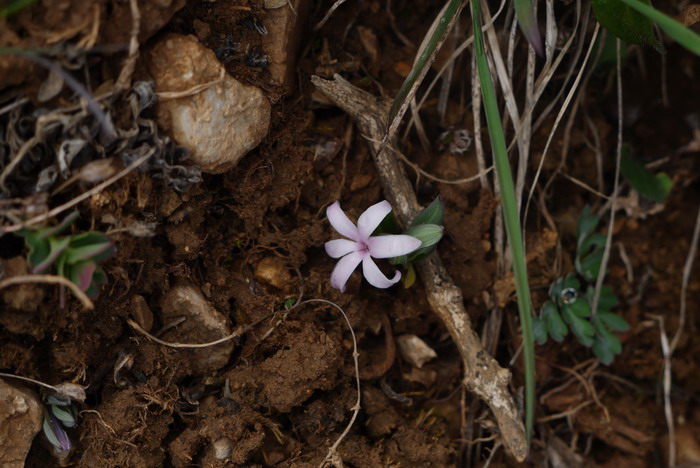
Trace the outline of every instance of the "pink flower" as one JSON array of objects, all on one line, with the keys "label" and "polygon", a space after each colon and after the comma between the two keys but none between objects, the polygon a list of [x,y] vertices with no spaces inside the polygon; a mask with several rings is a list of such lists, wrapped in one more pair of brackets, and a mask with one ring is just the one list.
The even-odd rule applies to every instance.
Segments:
[{"label": "pink flower", "polygon": [[329,241],[325,245],[326,252],[333,258],[340,258],[331,275],[331,286],[344,292],[347,281],[358,265],[362,262],[364,276],[370,284],[378,288],[387,288],[399,281],[402,275],[398,270],[392,279],[388,279],[380,270],[371,258],[391,258],[411,253],[421,246],[421,241],[409,235],[388,235],[370,236],[381,222],[392,210],[391,205],[385,200],[368,208],[359,218],[356,227],[340,208],[339,202],[335,202],[326,209],[327,216],[334,229],[341,235],[350,239],[338,239]]}]

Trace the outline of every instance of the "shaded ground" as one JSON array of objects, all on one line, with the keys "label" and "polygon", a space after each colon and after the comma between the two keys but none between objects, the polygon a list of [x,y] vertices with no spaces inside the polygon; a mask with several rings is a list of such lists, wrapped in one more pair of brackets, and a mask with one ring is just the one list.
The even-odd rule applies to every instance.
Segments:
[{"label": "shaded ground", "polygon": [[[53,383],[74,380],[90,386],[78,428],[69,432],[77,445],[70,461],[82,467],[229,466],[318,466],[349,420],[356,397],[350,332],[334,308],[313,304],[283,315],[285,301],[298,296],[329,299],[343,307],[359,341],[363,410],[338,450],[346,466],[482,466],[493,447],[490,414],[460,388],[461,362],[446,330],[432,313],[420,284],[408,289],[373,290],[355,273],[343,295],[329,286],[328,279],[334,263],[323,251],[323,243],[335,235],[325,219],[325,206],[339,199],[352,218],[384,197],[365,142],[351,127],[350,119],[315,96],[309,74],[328,77],[337,72],[374,94],[393,97],[413,59],[415,47],[403,44],[393,28],[384,2],[350,2],[342,6],[318,33],[304,35],[294,82],[288,87],[273,83],[268,68],[249,66],[248,56],[226,61],[227,71],[239,80],[262,88],[273,103],[270,134],[232,170],[222,175],[203,175],[203,181],[179,193],[157,169],[132,173],[81,206],[76,231],[130,226],[134,221],[153,223],[153,237],[136,237],[124,230],[110,234],[119,252],[104,265],[109,279],[90,313],[73,300],[60,310],[55,287],[26,285],[1,291],[0,370]],[[630,115],[624,135],[642,162],[659,160],[676,185],[667,203],[658,213],[644,217],[618,213],[608,281],[622,301],[618,311],[632,327],[620,337],[625,349],[609,368],[572,339],[538,348],[538,420],[529,464],[539,466],[560,456],[560,466],[661,466],[667,441],[661,385],[663,362],[658,318],[669,331],[677,328],[682,269],[688,253],[698,202],[696,147],[689,146],[694,134],[687,117],[698,109],[688,97],[700,95],[699,61],[673,46],[666,59],[670,107],[662,106],[658,56],[647,50],[625,63],[625,109]],[[422,203],[441,195],[446,205],[445,238],[438,249],[448,270],[463,291],[466,307],[479,331],[498,303],[496,258],[492,227],[499,200],[477,184],[447,185],[423,178],[413,179]],[[227,365],[212,371],[197,370],[208,351],[174,350],[140,337],[127,323],[143,299],[153,318],[152,333],[169,326],[163,306],[168,291],[180,284],[193,284],[232,327],[257,324],[238,339]],[[561,175],[555,178],[541,204],[534,203],[527,224],[530,275],[536,309],[545,301],[549,283],[572,269],[576,218],[585,204],[603,205],[603,201]],[[262,40],[253,23],[267,14],[260,2],[202,2],[184,6],[168,1],[142,7],[141,42],[145,49],[164,32],[192,33],[213,50],[236,41],[263,55]],[[78,29],[92,11],[103,19],[96,45],[128,43],[131,22],[127,2],[76,2],[22,12],[2,34],[2,43],[27,47],[77,41],[71,34],[53,41],[47,31]],[[688,285],[689,320],[673,361],[673,409],[677,420],[679,452],[691,462],[698,445],[698,343],[694,343],[700,282],[695,274]],[[616,124],[615,94],[605,70],[592,75],[584,111],[598,132],[604,160],[605,194],[612,189]],[[435,143],[429,153],[411,136],[403,146],[412,161],[441,178],[469,177],[477,171],[473,149],[457,155]],[[563,173],[598,188],[591,134],[581,114],[575,124]],[[2,57],[3,106],[18,96],[35,96],[47,72],[23,59]],[[416,44],[441,6],[438,2],[395,2],[396,24]],[[506,368],[520,345],[515,302],[507,298],[495,356]],[[471,113],[458,111],[459,89],[444,125],[439,124],[434,99],[424,109],[427,133],[434,143],[447,128],[472,128]],[[416,334],[437,352],[438,357],[417,370],[398,354],[392,336]],[[118,75],[124,53],[96,49],[78,69],[90,69],[94,87]],[[44,161],[39,153],[9,181],[11,198],[28,199],[27,184],[33,184]],[[8,234],[0,240],[5,276],[23,273],[23,243]],[[57,466],[46,444],[34,442],[26,466]],[[216,338],[189,334],[184,324],[165,331],[163,340],[193,343]],[[551,116],[533,137],[533,173],[554,120]],[[553,175],[560,161],[561,137],[546,163],[543,181]],[[69,200],[85,188],[74,186],[49,200],[50,207]],[[133,358],[131,369],[115,377],[115,363],[125,354]],[[329,5],[312,5],[307,25],[317,24]],[[8,126],[23,120],[9,112],[0,116],[8,140]],[[512,366],[516,394],[523,383],[519,360]],[[43,105],[33,98],[19,110],[24,117]],[[114,114],[126,122],[132,117],[123,101]],[[491,465],[515,466],[500,450]],[[169,146],[162,158],[177,167]],[[135,77],[146,78],[143,64],[138,62]]]}]

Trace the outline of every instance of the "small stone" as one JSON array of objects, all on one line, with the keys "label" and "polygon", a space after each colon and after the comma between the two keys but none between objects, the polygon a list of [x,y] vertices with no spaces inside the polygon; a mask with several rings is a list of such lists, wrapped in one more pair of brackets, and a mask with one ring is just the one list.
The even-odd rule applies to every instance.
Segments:
[{"label": "small stone", "polygon": [[[8,288],[2,291],[2,299],[10,308],[19,310],[23,312],[35,312],[44,299],[45,295],[44,288],[42,285],[35,283],[24,283],[19,285]],[[17,256],[6,260],[2,260],[2,266],[5,277],[9,277],[30,274],[30,268],[25,258],[21,256]]]},{"label": "small stone", "polygon": [[[196,286],[186,281],[181,281],[170,289],[163,300],[161,310],[161,319],[166,325],[184,317],[185,321],[167,333],[163,338],[168,341],[173,341],[191,343],[201,343],[210,342],[230,335],[232,331],[230,321],[208,302]],[[234,347],[233,339],[223,343],[207,347],[184,351],[183,355],[187,357],[190,369],[196,374],[206,374],[217,370],[225,366],[228,362]]]},{"label": "small stone", "polygon": [[296,63],[300,42],[310,7],[310,0],[289,0],[289,5],[286,0],[266,0],[265,5],[268,10],[262,21],[268,32],[262,39],[263,50],[269,55],[269,63],[268,68],[273,82],[291,88],[294,82]]},{"label": "small stone", "polygon": [[144,330],[149,331],[152,329],[153,323],[153,315],[144,297],[137,294],[131,297],[131,313],[135,320]]},{"label": "small stone", "polygon": [[[162,96],[158,106],[158,123],[181,145],[189,149],[191,153],[191,161],[199,165],[204,172],[217,174],[225,172],[235,166],[242,157],[258,145],[267,134],[270,122],[271,106],[261,89],[242,84],[226,73],[213,51],[200,44],[195,37],[176,34],[168,34],[156,44],[148,55],[148,66],[156,84],[156,91]],[[161,93],[183,93],[183,97],[171,98]]]},{"label": "small stone", "polygon": [[34,438],[41,428],[43,417],[41,404],[37,396],[31,391],[10,385],[5,380],[0,380],[0,467],[7,468],[24,468],[25,460]]},{"label": "small stone", "polygon": [[224,437],[216,440],[212,444],[213,451],[214,457],[218,460],[224,460],[229,458],[234,448],[234,444],[232,440]]},{"label": "small stone", "polygon": [[270,256],[261,260],[256,267],[254,272],[255,278],[259,281],[272,286],[281,290],[287,289],[293,279],[282,259],[274,256]]},{"label": "small stone", "polygon": [[403,358],[416,368],[420,368],[428,361],[438,356],[437,353],[431,348],[421,339],[417,336],[412,334],[405,334],[400,336],[396,339],[400,352]]}]

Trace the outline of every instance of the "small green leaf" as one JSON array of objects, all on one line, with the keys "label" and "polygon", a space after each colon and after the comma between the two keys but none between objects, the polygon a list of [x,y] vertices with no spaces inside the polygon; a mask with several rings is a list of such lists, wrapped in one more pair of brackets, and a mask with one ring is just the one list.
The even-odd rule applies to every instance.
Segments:
[{"label": "small green leaf", "polygon": [[397,234],[400,230],[399,226],[393,211],[384,217],[384,218],[373,232],[371,236],[376,236],[382,234]]},{"label": "small green leaf", "polygon": [[576,269],[588,282],[593,282],[597,279],[602,262],[602,258],[604,253],[604,249],[597,249],[580,260],[577,256],[576,262]]},{"label": "small green leaf", "polygon": [[435,224],[419,224],[411,227],[404,232],[404,234],[414,237],[421,241],[421,248],[431,247],[439,242],[443,235],[444,228],[442,226]]},{"label": "small green leaf", "polygon": [[596,316],[596,318],[606,325],[606,326],[612,330],[622,332],[629,330],[630,326],[626,320],[620,316],[614,313],[605,311],[600,311]]},{"label": "small green leaf", "polygon": [[667,34],[688,50],[700,56],[700,36],[689,28],[685,27],[677,21],[652,7],[646,2],[638,0],[620,0],[653,21]]},{"label": "small green leaf", "polygon": [[547,326],[545,322],[542,318],[537,317],[533,317],[532,325],[533,329],[533,336],[535,340],[539,345],[544,345],[547,341]]},{"label": "small green leaf", "polygon": [[568,328],[559,313],[555,305],[548,301],[544,305],[541,314],[546,323],[546,327],[553,340],[561,342],[568,333]]},{"label": "small green leaf", "polygon": [[673,184],[668,175],[662,172],[657,174],[653,174],[641,163],[633,159],[624,151],[621,157],[621,164],[620,169],[622,174],[629,182],[632,187],[643,196],[651,200],[661,203],[666,199],[670,192]]},{"label": "small green leaf", "polygon": [[92,231],[86,233],[71,237],[68,251],[66,253],[68,263],[90,259],[97,261],[101,261],[110,256],[113,252],[113,245],[107,236],[102,233]]},{"label": "small green leaf", "polygon": [[595,331],[590,322],[576,315],[570,307],[566,307],[562,309],[562,314],[564,319],[571,328],[572,331],[582,345],[590,347],[594,342]]},{"label": "small green leaf", "polygon": [[587,237],[594,231],[597,226],[599,222],[599,217],[593,214],[590,206],[586,205],[582,210],[577,225],[577,245],[580,245],[583,240]]},{"label": "small green leaf", "polygon": [[604,331],[597,336],[593,345],[593,349],[594,353],[603,364],[607,365],[611,364],[615,356],[621,352],[621,344],[617,338],[607,331]]},{"label": "small green leaf", "polygon": [[564,304],[561,309],[569,310],[578,317],[584,318],[592,316],[591,315],[590,307],[588,301],[584,297],[580,297],[579,300],[569,304]]},{"label": "small green leaf", "polygon": [[437,196],[430,205],[418,214],[411,223],[411,226],[416,226],[422,224],[432,224],[441,225],[444,217],[444,205],[441,200],[440,196]]},{"label": "small green leaf", "polygon": [[[70,239],[66,238],[59,239],[51,237],[44,241],[48,243],[50,251],[48,256],[45,258],[33,268],[33,273],[41,273],[47,271],[56,260],[64,253],[68,246]],[[32,261],[37,260],[35,257]]]},{"label": "small green leaf", "polygon": [[[612,288],[609,286],[602,286],[599,299],[598,305],[599,311],[605,310],[609,310],[617,306],[619,302],[617,296],[612,292]],[[594,292],[594,288],[590,287],[588,288],[587,295],[591,304],[592,302]]]},{"label": "small green leaf", "polygon": [[[592,4],[595,15],[599,23],[618,38],[628,42],[640,45],[651,46],[661,53],[665,51],[663,46],[654,33],[652,22],[648,18],[620,0],[592,0]],[[648,5],[649,1],[644,1]]]}]

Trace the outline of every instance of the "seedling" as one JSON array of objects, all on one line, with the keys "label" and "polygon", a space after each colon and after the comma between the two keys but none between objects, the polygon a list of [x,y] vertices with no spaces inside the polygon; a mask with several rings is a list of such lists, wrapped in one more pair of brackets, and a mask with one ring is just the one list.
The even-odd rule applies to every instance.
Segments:
[{"label": "seedling", "polygon": [[77,410],[72,404],[71,400],[58,397],[54,395],[50,395],[43,409],[44,416],[42,428],[45,436],[59,454],[71,450],[72,446],[71,440],[66,432],[65,428],[74,428],[77,424]]},{"label": "seedling", "polygon": [[[33,273],[43,273],[49,271],[54,267],[57,274],[66,278],[74,283],[91,298],[97,297],[100,285],[106,282],[105,272],[97,265],[115,252],[114,246],[107,236],[103,233],[92,231],[81,234],[58,237],[60,233],[70,226],[78,218],[78,212],[73,212],[57,226],[34,231],[26,230],[18,232],[24,238],[29,251],[28,262],[33,268]],[[62,308],[65,304],[65,291],[62,286],[60,301]]]},{"label": "seedling", "polygon": [[539,316],[533,319],[533,331],[536,341],[543,345],[549,337],[558,342],[562,341],[568,333],[569,328],[583,346],[592,347],[594,353],[602,363],[609,365],[621,351],[621,344],[611,331],[625,331],[630,327],[626,321],[611,310],[618,304],[618,299],[608,286],[602,286],[596,314],[592,313],[591,309],[596,281],[602,260],[606,236],[600,233],[593,233],[599,222],[599,218],[591,213],[590,207],[585,206],[577,224],[577,247],[575,263],[576,271],[554,281],[550,287],[549,294],[550,299],[544,303]]}]

